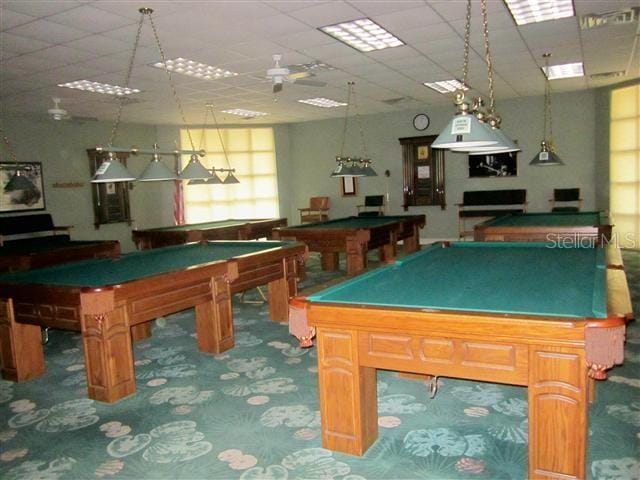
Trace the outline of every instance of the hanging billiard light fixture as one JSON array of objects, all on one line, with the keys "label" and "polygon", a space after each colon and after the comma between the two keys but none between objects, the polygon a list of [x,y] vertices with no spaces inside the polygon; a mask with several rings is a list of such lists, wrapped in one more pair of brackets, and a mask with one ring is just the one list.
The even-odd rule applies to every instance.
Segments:
[{"label": "hanging billiard light fixture", "polygon": [[[543,71],[545,78],[545,94],[544,117],[543,138],[540,151],[536,154],[529,164],[533,166],[560,166],[565,164],[555,152],[555,147],[553,141],[552,122],[551,89],[549,77],[549,59],[552,54],[547,52],[542,55],[545,60],[545,68]],[[547,124],[549,128],[547,136]]]},{"label": "hanging billiard light fixture", "polygon": [[[159,181],[188,180],[199,178],[209,179],[211,175],[200,163],[197,156],[204,156],[204,152],[195,150],[191,136],[180,100],[169,69],[166,66],[166,59],[152,15],[154,9],[148,8],[139,8],[140,16],[133,48],[125,77],[125,92],[129,91],[129,83],[145,17],[148,17],[162,62],[165,68],[175,101],[181,115],[183,125],[186,131],[191,144],[191,150],[181,150],[161,151],[156,144],[152,150],[139,149],[134,147],[130,148],[114,147],[113,145],[119,126],[126,93],[118,95],[119,105],[109,139],[106,147],[96,147],[97,151],[107,153],[107,157],[97,170],[91,182],[98,183],[124,182],[137,180],[145,182]],[[120,152],[125,152],[135,154],[148,154],[152,155],[152,160],[139,178],[131,174],[114,154]],[[189,162],[179,175],[164,164],[160,159],[161,154],[170,154],[175,156],[191,154]]]},{"label": "hanging billiard light fixture", "polygon": [[[431,148],[452,149],[462,152],[467,152],[469,148],[494,146],[499,143],[498,139],[486,122],[479,109],[481,105],[477,101],[473,110],[467,100],[464,89],[460,89],[455,92],[454,103],[457,107],[457,112],[451,120],[432,144]],[[468,73],[470,42],[471,16],[471,0],[467,0],[464,47],[462,85],[468,87]],[[482,0],[481,3],[486,10],[486,0]],[[488,33],[485,33],[485,42],[488,42]]]},{"label": "hanging billiard light fixture", "polygon": [[[335,178],[344,177],[367,177],[378,176],[373,168],[371,159],[368,157],[364,135],[358,109],[354,86],[356,82],[350,81],[348,84],[348,94],[345,115],[340,155],[336,156],[337,165],[330,176]],[[357,122],[362,146],[363,157],[353,157],[344,155],[344,151],[347,135],[349,109],[353,99],[356,121]]]}]

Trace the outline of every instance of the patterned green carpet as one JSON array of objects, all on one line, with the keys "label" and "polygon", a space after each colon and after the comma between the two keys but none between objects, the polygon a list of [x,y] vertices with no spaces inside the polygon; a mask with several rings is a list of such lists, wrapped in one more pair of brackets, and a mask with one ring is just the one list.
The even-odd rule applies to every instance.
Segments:
[{"label": "patterned green carpet", "polygon": [[[155,323],[152,339],[135,344],[137,395],[111,405],[87,400],[82,349],[78,334],[53,330],[46,349],[47,373],[39,379],[21,384],[0,380],[0,479],[22,479],[155,478],[164,479],[334,479],[338,480],[385,479],[520,479],[526,478],[527,444],[526,389],[442,378],[437,396],[431,400],[423,382],[400,378],[392,372],[381,372],[378,377],[380,438],[362,458],[335,453],[321,448],[315,348],[301,350],[285,325],[270,322],[266,306],[235,303],[236,348],[216,357],[198,354],[194,337],[194,314],[189,310]],[[634,321],[628,331],[625,365],[612,370],[609,381],[598,384],[598,401],[590,409],[588,476],[594,479],[640,479],[640,326]],[[640,313],[640,251],[626,251],[624,259],[636,314]],[[330,281],[336,275],[320,272],[316,257],[310,259],[305,287]]]}]

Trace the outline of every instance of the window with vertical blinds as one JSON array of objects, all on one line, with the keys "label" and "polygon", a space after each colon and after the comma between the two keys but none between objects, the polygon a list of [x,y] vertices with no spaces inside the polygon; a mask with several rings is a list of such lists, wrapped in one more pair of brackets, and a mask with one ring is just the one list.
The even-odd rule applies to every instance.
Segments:
[{"label": "window with vertical blinds", "polygon": [[[268,218],[279,217],[276,162],[274,134],[272,128],[219,129],[229,161],[227,165],[217,128],[205,129],[201,141],[198,133],[192,132],[197,149],[204,149],[208,154],[200,160],[206,168],[233,168],[240,184],[218,185],[184,185],[185,223],[194,223],[233,218]],[[187,132],[184,128],[181,132],[181,140],[183,147],[190,146]],[[218,173],[223,181],[227,173]],[[185,157],[181,160],[184,166],[189,159]]]},{"label": "window with vertical blinds", "polygon": [[619,242],[621,247],[639,248],[640,244],[640,84],[612,90],[611,95],[610,122],[610,208]]}]

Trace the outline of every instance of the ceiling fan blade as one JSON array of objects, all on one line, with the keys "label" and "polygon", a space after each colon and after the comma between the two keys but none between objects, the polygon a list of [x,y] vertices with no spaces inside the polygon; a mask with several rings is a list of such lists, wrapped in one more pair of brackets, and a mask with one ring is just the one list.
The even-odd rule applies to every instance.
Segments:
[{"label": "ceiling fan blade", "polygon": [[327,85],[327,83],[322,81],[314,80],[302,79],[298,79],[293,82],[298,85],[310,86],[323,87]]},{"label": "ceiling fan blade", "polygon": [[274,94],[279,92],[283,90],[283,84],[281,83],[274,83],[273,88],[273,92]]}]

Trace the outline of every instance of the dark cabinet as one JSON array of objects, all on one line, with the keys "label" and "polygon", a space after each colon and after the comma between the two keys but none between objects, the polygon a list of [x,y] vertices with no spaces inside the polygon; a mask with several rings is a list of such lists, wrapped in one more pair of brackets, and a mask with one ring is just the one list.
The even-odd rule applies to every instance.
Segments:
[{"label": "dark cabinet", "polygon": [[437,136],[427,136],[403,138],[399,139],[402,149],[403,177],[403,207],[406,212],[410,206],[426,206],[439,205],[443,210],[446,206],[445,193],[444,162],[444,151],[440,149],[432,149],[431,145]]},{"label": "dark cabinet", "polygon": [[[94,223],[96,230],[103,224],[127,222],[130,226],[131,223],[128,182],[113,182],[111,183],[98,183],[92,184],[92,193],[94,212]],[[87,151],[89,158],[91,175],[93,176],[103,161],[107,154],[103,152],[98,152],[94,149],[88,149]],[[129,155],[128,153],[119,153],[115,155],[125,167]]]}]

